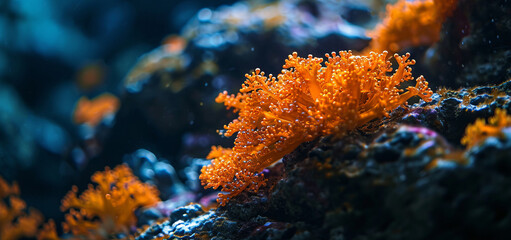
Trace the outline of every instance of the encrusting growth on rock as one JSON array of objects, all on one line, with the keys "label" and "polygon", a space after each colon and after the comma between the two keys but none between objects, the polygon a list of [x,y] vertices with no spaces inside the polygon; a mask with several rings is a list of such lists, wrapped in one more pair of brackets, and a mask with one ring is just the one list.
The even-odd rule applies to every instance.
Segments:
[{"label": "encrusting growth on rock", "polygon": [[427,82],[422,76],[416,79],[416,84],[405,89],[398,88],[401,83],[413,80],[410,65],[416,64],[414,60],[409,60],[410,55],[393,55],[399,66],[392,76],[387,74],[393,71],[386,51],[379,53],[372,52],[363,56],[354,56],[351,51],[342,51],[338,53],[326,54],[327,61],[323,64],[323,58],[312,57],[302,58],[295,52],[286,59],[282,72],[276,77],[267,75],[257,68],[252,74],[246,74],[246,80],[236,95],[223,92],[216,98],[216,102],[221,103],[239,113],[238,117],[225,127],[224,136],[229,137],[237,133],[233,149],[214,147],[207,158],[212,159],[212,164],[203,168],[200,178],[205,188],[223,188],[217,201],[224,206],[228,200],[244,191],[255,192],[266,183],[261,171],[292,151],[302,143],[312,140],[319,136],[331,134],[342,134],[363,125],[371,120],[385,116],[415,95],[429,102],[432,94]]},{"label": "encrusting growth on rock", "polygon": [[441,158],[437,158],[430,162],[426,167],[427,171],[438,167],[440,162],[452,162],[461,165],[466,165],[470,163],[466,153],[473,147],[482,143],[486,139],[490,137],[499,137],[503,136],[503,129],[506,128],[511,127],[511,116],[507,114],[505,110],[497,108],[494,115],[487,120],[483,118],[479,118],[473,123],[468,125],[465,129],[465,133],[461,140],[461,144],[466,145],[466,150],[460,150],[454,151]]},{"label": "encrusting growth on rock", "polygon": [[487,138],[493,136],[498,136],[502,133],[502,129],[507,127],[511,127],[511,116],[506,114],[506,111],[502,109],[496,109],[495,115],[489,118],[487,123],[485,119],[477,119],[475,123],[469,125],[465,130],[465,136],[461,139],[461,143],[467,146],[467,149],[473,146]]},{"label": "encrusting growth on rock", "polygon": [[110,93],[104,93],[99,96],[91,100],[86,97],[81,97],[77,103],[73,115],[73,119],[74,123],[79,124],[86,123],[93,127],[99,124],[103,119],[105,117],[110,114],[114,114],[118,110],[120,106],[120,102],[118,98]]}]

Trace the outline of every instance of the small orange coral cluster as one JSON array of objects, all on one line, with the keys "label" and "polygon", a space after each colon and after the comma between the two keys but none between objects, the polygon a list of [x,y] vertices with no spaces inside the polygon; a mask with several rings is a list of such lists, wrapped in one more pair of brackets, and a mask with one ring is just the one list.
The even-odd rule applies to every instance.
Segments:
[{"label": "small orange coral cluster", "polygon": [[[465,130],[465,134],[461,140],[461,144],[466,145],[466,150],[467,150],[480,143],[489,137],[499,137],[502,133],[503,128],[511,127],[511,116],[506,114],[506,111],[502,109],[496,109],[495,115],[489,118],[487,123],[485,119],[481,118],[477,119],[474,123],[467,126]],[[439,166],[440,163],[445,162],[453,162],[460,165],[465,165],[469,164],[469,160],[466,156],[466,151],[456,150],[440,158],[437,158],[430,162],[426,167],[427,170],[430,170]]]},{"label": "small orange coral cluster", "polygon": [[42,228],[39,232],[37,236],[37,239],[40,240],[60,240],[56,230],[56,226],[54,221],[55,220],[51,219],[46,223],[44,224]]},{"label": "small orange coral cluster", "polygon": [[65,211],[69,209],[69,213],[65,215],[66,222],[63,223],[64,232],[70,232],[75,236],[80,236],[87,239],[107,239],[108,234],[119,233],[129,233],[131,227],[135,227],[136,223],[136,218],[133,212],[142,207],[153,205],[161,200],[158,197],[159,193],[157,189],[152,186],[140,182],[126,165],[120,165],[112,170],[107,167],[104,172],[96,172],[90,179],[98,185],[95,189],[91,184],[78,199],[77,194],[78,189],[75,185],[62,201],[61,211]]},{"label": "small orange coral cluster", "polygon": [[106,72],[106,68],[104,63],[100,62],[92,62],[94,63],[89,63],[81,68],[78,72],[76,76],[76,82],[78,86],[82,90],[88,91],[93,89],[100,85],[104,80]]},{"label": "small orange coral cluster", "polygon": [[389,51],[393,53],[413,46],[430,45],[438,41],[440,37],[440,32],[444,21],[450,16],[457,6],[458,0],[422,0],[414,1],[400,0],[392,5],[387,5],[387,14],[380,24],[373,30],[368,33],[372,40],[366,50],[366,52],[373,51],[379,52],[385,50]]},{"label": "small orange coral cluster", "polygon": [[342,51],[338,53],[326,54],[328,60],[323,67],[323,58],[301,58],[295,53],[289,56],[285,63],[281,74],[276,78],[271,75],[267,76],[258,69],[250,75],[246,75],[247,79],[237,95],[222,93],[215,100],[239,113],[239,117],[226,126],[223,135],[228,137],[238,133],[232,150],[214,146],[208,158],[213,159],[211,165],[202,168],[200,179],[205,188],[223,188],[218,200],[223,206],[232,197],[246,190],[256,192],[265,182],[261,171],[292,151],[303,142],[309,141],[319,136],[335,133],[342,133],[356,128],[374,119],[386,116],[393,110],[415,95],[429,102],[433,92],[428,88],[428,84],[422,76],[417,79],[415,86],[409,86],[404,90],[397,87],[402,83],[413,79],[410,66],[416,62],[409,59],[409,54],[400,56],[395,53],[394,57],[399,65],[393,76],[388,75],[393,69],[385,51],[379,54],[372,52],[365,56],[354,56],[352,52]]},{"label": "small orange coral cluster", "polygon": [[44,219],[39,212],[31,209],[27,215],[26,210],[26,205],[24,201],[19,198],[20,191],[18,185],[15,183],[11,186],[0,176],[0,239],[5,240],[12,240],[24,237],[33,237],[37,232],[38,227]]},{"label": "small orange coral cluster", "polygon": [[80,98],[76,105],[73,117],[73,121],[78,124],[86,123],[92,126],[95,126],[100,123],[103,118],[108,115],[115,113],[119,109],[120,103],[117,97],[111,94],[105,93],[91,100],[86,97]]},{"label": "small orange coral cluster", "polygon": [[465,135],[460,142],[465,145],[469,148],[473,146],[487,138],[493,136],[498,136],[502,133],[502,129],[507,127],[511,127],[511,116],[506,114],[506,111],[501,109],[497,109],[494,116],[488,119],[488,123],[486,123],[485,119],[477,119],[475,123],[469,125],[465,130]]}]

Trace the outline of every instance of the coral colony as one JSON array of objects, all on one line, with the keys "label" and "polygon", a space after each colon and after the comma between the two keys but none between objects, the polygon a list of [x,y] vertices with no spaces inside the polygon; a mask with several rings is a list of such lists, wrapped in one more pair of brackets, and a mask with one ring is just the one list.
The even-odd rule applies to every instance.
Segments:
[{"label": "coral colony", "polygon": [[91,126],[95,126],[99,124],[106,116],[113,114],[119,109],[120,105],[118,98],[111,94],[103,93],[103,94],[91,100],[86,97],[80,98],[76,105],[73,118],[73,121],[77,124],[85,123]]},{"label": "coral colony", "polygon": [[227,108],[233,108],[240,116],[226,126],[223,135],[229,137],[236,133],[235,146],[231,149],[214,147],[208,157],[212,159],[212,165],[203,168],[200,178],[205,187],[215,189],[221,186],[224,193],[219,194],[219,202],[223,205],[232,197],[245,190],[257,191],[260,186],[266,184],[261,171],[292,151],[303,142],[310,141],[320,136],[334,133],[341,134],[354,129],[374,119],[385,116],[415,95],[429,102],[432,92],[422,75],[416,79],[415,87],[410,86],[403,90],[398,88],[401,83],[413,80],[410,65],[416,64],[414,60],[409,60],[410,54],[393,56],[399,64],[393,75],[386,75],[392,71],[391,64],[387,57],[387,52],[379,53],[372,52],[365,56],[355,56],[350,52],[326,54],[327,61],[323,67],[323,58],[315,58],[310,55],[306,58],[298,57],[297,52],[290,55],[283,67],[282,73],[275,77],[256,69],[254,73],[245,75],[247,79],[237,95],[222,93],[216,98],[217,103],[223,102]]},{"label": "coral colony", "polygon": [[365,51],[389,51],[392,53],[414,46],[426,46],[436,43],[440,38],[442,24],[446,18],[450,16],[457,7],[457,0],[440,0],[412,1],[400,0],[392,5],[387,5],[386,13],[385,17],[378,26],[367,34],[373,38]]},{"label": "coral colony", "polygon": [[[27,49],[21,48],[32,41],[24,41],[6,52],[0,40],[0,77],[6,76],[2,63],[17,51],[22,55],[34,50],[39,53],[28,65],[54,55],[65,63],[57,66],[79,74],[72,87],[62,83],[59,90],[44,86],[44,96],[52,99],[41,104],[31,95],[38,86],[0,80],[0,240],[121,239],[133,240],[196,239],[507,239],[511,228],[510,187],[511,183],[511,95],[510,4],[506,1],[410,0],[384,1],[270,1],[246,0],[214,9],[202,8],[192,17],[187,14],[197,6],[177,5],[172,18],[181,34],[147,37],[164,39],[160,47],[141,56],[144,43],[133,37],[136,47],[103,53],[107,61],[98,60],[56,49],[51,37]],[[67,33],[69,43],[78,42],[91,51],[111,48],[121,37],[113,39],[107,34],[92,41],[63,27],[52,20],[46,20],[55,32]],[[101,18],[114,24],[140,18],[136,6],[128,4],[133,14],[121,7]],[[23,6],[17,6],[8,16],[27,15],[18,26],[40,26],[30,18],[39,19]],[[300,57],[297,52],[330,52],[321,57]],[[125,82],[111,80],[116,69],[121,69]],[[219,123],[233,118],[217,135],[213,134]],[[256,66],[262,66],[278,74],[267,74]],[[493,85],[481,85],[481,79],[491,79]],[[125,36],[106,23],[108,31]],[[131,69],[122,67],[140,57]],[[83,24],[81,17],[75,17],[77,28]],[[455,86],[454,91],[435,86]],[[241,83],[239,92],[231,93]]]},{"label": "coral colony", "polygon": [[159,192],[155,187],[141,182],[133,175],[129,167],[125,165],[120,165],[112,170],[107,167],[104,172],[97,172],[90,179],[97,184],[96,188],[91,184],[78,198],[76,194],[78,190],[76,186],[62,199],[61,211],[69,211],[65,218],[67,220],[63,224],[64,232],[70,232],[75,236],[82,236],[88,239],[106,239],[108,235],[116,233],[129,233],[131,228],[135,226],[137,220],[134,214],[135,210],[144,207],[153,205],[160,201],[158,196]]},{"label": "coral colony", "polygon": [[20,193],[19,186],[15,183],[9,185],[4,179],[0,177],[0,198],[3,200],[0,204],[0,239],[11,240],[18,239],[24,237],[30,237],[36,235],[38,225],[42,222],[43,218],[41,214],[37,211],[32,209],[31,208],[27,214],[26,207],[26,203],[19,197]]}]

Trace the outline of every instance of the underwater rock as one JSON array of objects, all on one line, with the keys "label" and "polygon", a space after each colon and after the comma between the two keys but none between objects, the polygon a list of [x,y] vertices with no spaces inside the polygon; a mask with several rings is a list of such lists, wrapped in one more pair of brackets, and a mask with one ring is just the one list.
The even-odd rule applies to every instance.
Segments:
[{"label": "underwater rock", "polygon": [[[144,182],[156,186],[160,193],[161,202],[154,206],[140,210],[136,214],[138,220],[136,225],[141,226],[151,224],[163,218],[171,218],[176,217],[174,211],[193,202],[198,202],[206,206],[214,205],[216,193],[210,190],[204,190],[199,184],[198,176],[201,168],[205,163],[205,159],[189,159],[189,166],[182,170],[182,174],[178,174],[172,165],[166,159],[160,158],[158,159],[155,154],[145,149],[140,149],[123,157],[123,162],[128,164],[138,178]],[[191,206],[200,206],[198,205],[188,205]],[[179,175],[183,177],[182,181]]]},{"label": "underwater rock", "polygon": [[[156,229],[173,229],[163,233],[169,236],[204,236],[226,240],[225,232],[233,233],[227,239],[389,239],[437,239],[494,238],[505,236],[511,233],[507,227],[511,222],[511,217],[507,214],[511,209],[506,202],[511,201],[511,192],[507,189],[511,184],[510,142],[511,132],[506,127],[499,136],[489,138],[464,152],[459,149],[459,137],[453,137],[449,131],[436,131],[428,127],[441,120],[448,126],[459,124],[462,130],[473,119],[490,115],[495,107],[509,107],[509,96],[496,90],[505,90],[507,85],[492,86],[441,92],[432,103],[420,103],[398,121],[412,123],[416,126],[382,121],[378,131],[357,130],[342,139],[328,136],[303,144],[293,152],[285,156],[282,162],[265,171],[269,185],[256,193],[244,193],[230,200],[225,206],[205,211],[194,206],[174,211],[180,220],[161,225]],[[448,160],[454,156],[468,158],[468,164]],[[446,160],[431,169],[430,164],[440,159]],[[191,210],[192,219],[182,216]],[[229,223],[227,228],[220,228],[227,219]],[[459,115],[463,113],[463,120],[460,124]]]},{"label": "underwater rock", "polygon": [[462,136],[467,125],[473,122],[478,118],[486,118],[492,115],[496,108],[501,108],[511,112],[511,98],[508,94],[509,80],[499,85],[480,86],[469,89],[461,89],[457,91],[449,90],[441,90],[432,96],[433,100],[428,103],[422,103],[415,105],[411,112],[402,117],[401,123],[421,125],[429,128],[439,133],[452,143],[458,144]]},{"label": "underwater rock", "polygon": [[159,159],[151,152],[145,149],[139,149],[133,153],[124,157],[123,161],[133,170],[134,174],[144,182],[149,183],[157,187],[160,193],[162,199],[168,199],[176,195],[183,194],[188,191],[179,178],[173,166],[165,159]]},{"label": "underwater rock", "polygon": [[493,136],[486,139],[481,143],[477,144],[468,150],[467,153],[469,162],[474,165],[474,167],[488,168],[493,171],[493,170],[497,170],[498,174],[502,174],[506,175],[510,173],[511,169],[511,162],[508,160],[511,159],[511,128],[507,127],[502,130],[500,136]]},{"label": "underwater rock", "polygon": [[[203,9],[182,29],[182,35],[193,42],[197,47],[208,49],[224,48],[228,45],[233,45],[244,43],[249,46],[266,38],[279,45],[297,47],[307,45],[322,46],[329,35],[335,36],[341,41],[352,44],[357,44],[358,48],[351,46],[347,49],[359,49],[363,45],[363,40],[367,40],[364,29],[345,20],[339,16],[339,12],[349,12],[354,9],[352,4],[321,1],[312,2],[308,1],[285,0],[268,3],[259,3],[255,1],[240,1],[230,6],[224,6],[215,10]],[[368,20],[360,20],[347,17],[352,22],[367,22]],[[371,15],[367,14],[368,10],[365,10],[366,19],[370,19]],[[364,12],[364,8],[359,7],[359,12]],[[360,40],[357,42],[352,40],[354,39]]]},{"label": "underwater rock", "polygon": [[[244,221],[227,216],[213,209],[205,212],[199,204],[192,204],[178,209],[172,212],[170,219],[161,223],[150,226],[139,235],[135,240],[166,239],[262,239],[285,239],[291,237],[296,231],[298,225],[299,228],[302,224],[298,223],[294,225],[289,223],[274,221],[266,217],[258,216],[248,220]],[[303,234],[295,234],[298,236]]]},{"label": "underwater rock", "polygon": [[197,204],[193,204],[177,209],[172,212],[170,220],[165,221],[162,223],[151,226],[140,234],[135,240],[145,240],[154,239],[158,237],[161,239],[198,239],[202,238],[206,239],[210,236],[216,235],[216,239],[231,239],[238,228],[236,222],[229,220],[224,217],[217,215],[215,211],[211,210],[206,213],[203,211],[201,206]]},{"label": "underwater rock", "polygon": [[455,149],[441,136],[437,133],[427,128],[403,125],[401,125],[396,131],[391,134],[385,132],[374,140],[361,155],[369,161],[374,161],[378,163],[391,163],[402,165],[405,163],[410,164],[418,164],[423,166],[438,157],[444,156]]},{"label": "underwater rock", "polygon": [[472,87],[483,84],[499,84],[507,80],[511,72],[511,51],[508,44],[511,40],[511,24],[508,17],[511,6],[507,0],[498,0],[489,2],[477,0],[464,0],[459,2],[459,8],[449,20],[444,24],[443,35],[437,46],[431,50],[434,56],[431,60],[432,65],[429,69],[438,77],[438,82],[433,81],[433,78],[428,78],[434,86],[462,87]]},{"label": "underwater rock", "polygon": [[[505,227],[511,220],[507,214],[499,214],[510,210],[505,203],[511,199],[511,195],[506,189],[511,183],[511,179],[501,172],[496,175],[493,171],[501,171],[498,164],[486,163],[486,169],[475,167],[440,168],[429,171],[424,171],[424,164],[405,163],[393,164],[368,161],[358,175],[337,174],[327,175],[311,166],[311,161],[305,159],[292,169],[276,188],[268,202],[275,202],[270,211],[259,212],[260,216],[254,216],[247,220],[239,219],[235,222],[255,222],[262,218],[268,218],[267,223],[240,237],[246,239],[265,239],[269,236],[279,236],[273,239],[297,237],[305,234],[310,239],[356,238],[377,239],[386,238],[409,239],[429,239],[430,237],[462,239],[469,237],[497,237],[509,234],[509,230]],[[509,159],[509,148],[497,155],[500,163]],[[228,215],[231,210],[230,203],[225,208],[216,210],[216,214],[223,212]],[[345,167],[331,167],[332,172],[343,172]],[[278,229],[264,229],[278,224]],[[495,207],[501,210],[495,212]],[[207,235],[211,237],[218,235]]]},{"label": "underwater rock", "polygon": [[197,204],[193,204],[177,209],[171,213],[170,217],[170,221],[171,223],[175,223],[177,221],[188,221],[204,213],[201,206]]}]

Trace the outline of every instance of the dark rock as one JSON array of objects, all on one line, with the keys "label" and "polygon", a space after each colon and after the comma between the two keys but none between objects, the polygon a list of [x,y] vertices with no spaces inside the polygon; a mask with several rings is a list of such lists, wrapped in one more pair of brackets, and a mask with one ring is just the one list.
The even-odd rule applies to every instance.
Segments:
[{"label": "dark rock", "polygon": [[429,69],[437,75],[430,79],[434,85],[454,87],[452,88],[475,86],[487,84],[499,84],[507,80],[511,73],[511,52],[507,46],[511,39],[511,23],[507,15],[511,8],[508,0],[498,0],[490,2],[475,0],[460,0],[457,9],[444,25],[442,38],[435,47],[437,53],[433,66]]},{"label": "dark rock", "polygon": [[170,216],[170,224],[173,224],[179,220],[184,221],[188,221],[204,213],[201,206],[198,204],[191,204],[177,209],[172,212]]},{"label": "dark rock", "polygon": [[432,102],[417,104],[415,109],[405,115],[400,122],[405,123],[425,126],[441,134],[451,143],[458,144],[462,136],[467,125],[473,122],[478,118],[486,118],[492,115],[496,108],[511,109],[511,98],[504,92],[499,89],[505,89],[509,82],[509,80],[500,85],[494,86],[485,86],[472,89],[461,89],[458,91],[445,91],[440,94],[434,94]]}]

